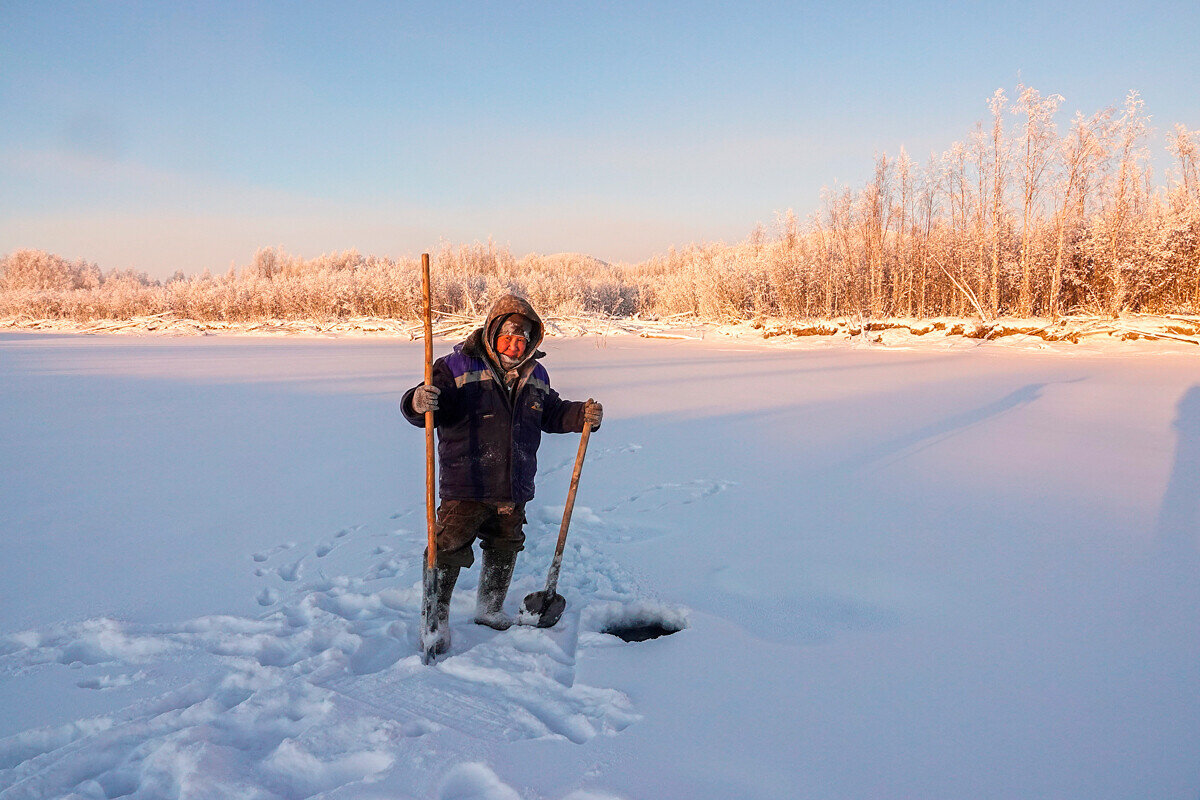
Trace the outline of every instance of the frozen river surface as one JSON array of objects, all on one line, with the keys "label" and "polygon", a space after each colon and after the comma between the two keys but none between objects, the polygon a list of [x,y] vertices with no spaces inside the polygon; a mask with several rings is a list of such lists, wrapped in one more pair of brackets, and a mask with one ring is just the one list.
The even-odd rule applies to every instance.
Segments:
[{"label": "frozen river surface", "polygon": [[[420,667],[414,647],[424,529],[423,435],[397,415],[396,400],[421,377],[421,343],[360,340],[118,338],[0,334],[0,798],[386,798],[599,800],[603,798],[1187,798],[1200,794],[1200,366],[1194,354],[1031,353],[984,346],[970,350],[789,349],[752,344],[591,338],[548,340],[546,366],[563,396],[604,402],[606,423],[592,439],[562,571],[569,612],[555,629],[496,632],[470,624],[476,569],[464,574],[452,608],[453,654],[433,667]],[[548,437],[509,608],[545,580],[578,436]],[[599,632],[611,622],[650,619],[687,627],[673,636],[631,644]]]}]

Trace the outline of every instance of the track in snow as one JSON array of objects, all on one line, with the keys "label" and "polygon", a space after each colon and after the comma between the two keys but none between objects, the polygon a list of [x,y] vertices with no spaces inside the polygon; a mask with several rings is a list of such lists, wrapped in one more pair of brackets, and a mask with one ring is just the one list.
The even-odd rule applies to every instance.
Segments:
[{"label": "track in snow", "polygon": [[[588,508],[577,507],[559,589],[571,604],[560,625],[548,630],[517,626],[502,634],[471,623],[478,570],[465,571],[452,605],[453,651],[432,667],[420,666],[415,644],[420,604],[419,563],[424,534],[394,525],[413,510],[398,511],[387,520],[348,526],[331,535],[315,535],[309,544],[286,542],[248,556],[263,584],[255,600],[266,608],[261,617],[207,616],[171,624],[144,625],[103,617],[0,638],[0,677],[72,667],[81,671],[77,685],[103,691],[134,686],[151,695],[114,713],[0,739],[0,800],[67,795],[82,797],[222,795],[247,791],[254,798],[307,797],[430,759],[429,734],[498,742],[558,736],[577,743],[621,731],[639,718],[630,699],[617,690],[578,683],[575,666],[582,639],[597,641],[599,628],[624,612],[641,613],[648,607],[634,583],[602,549],[605,542],[629,539],[630,526],[608,526]],[[508,603],[513,608],[527,592],[540,588],[553,551],[561,507],[531,508],[527,549],[519,561]],[[682,502],[692,502],[727,487],[726,481],[685,487]],[[636,497],[661,495],[665,487],[655,485]],[[659,608],[663,614],[684,619],[682,610]],[[637,453],[632,444],[613,453]]]}]

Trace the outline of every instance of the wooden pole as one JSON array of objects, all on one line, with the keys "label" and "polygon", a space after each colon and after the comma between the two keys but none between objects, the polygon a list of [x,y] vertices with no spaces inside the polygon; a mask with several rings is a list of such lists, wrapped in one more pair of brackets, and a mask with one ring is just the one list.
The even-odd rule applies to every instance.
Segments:
[{"label": "wooden pole", "polygon": [[[433,664],[439,640],[443,634],[438,629],[437,598],[439,591],[436,563],[437,556],[436,549],[434,432],[434,411],[425,411],[424,416],[426,439],[426,482],[427,538],[426,561],[423,571],[423,587],[421,633],[422,664]],[[424,376],[425,386],[433,385],[433,348],[429,254],[422,254],[422,287],[424,302],[424,335],[425,347]]]},{"label": "wooden pole", "polygon": [[[427,516],[427,568],[432,571],[436,566],[436,502],[435,489],[436,479],[434,426],[434,411],[426,411],[424,415],[426,444],[426,494]],[[422,264],[422,287],[424,303],[424,337],[425,347],[424,380],[426,386],[433,386],[433,347],[430,272],[430,258],[428,253],[424,253],[421,258]]]}]

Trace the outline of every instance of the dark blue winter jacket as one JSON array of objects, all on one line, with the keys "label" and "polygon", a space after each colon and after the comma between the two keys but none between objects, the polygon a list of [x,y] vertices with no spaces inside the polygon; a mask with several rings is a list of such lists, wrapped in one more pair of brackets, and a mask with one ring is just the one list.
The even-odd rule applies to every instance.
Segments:
[{"label": "dark blue winter jacket", "polygon": [[[433,382],[441,391],[434,421],[438,433],[439,497],[445,499],[527,502],[534,497],[537,455],[542,433],[582,432],[584,424],[584,403],[563,400],[550,385],[547,371],[537,360],[546,354],[535,350],[542,338],[542,322],[523,299],[511,297],[517,304],[506,314],[503,301],[493,308],[486,324],[454,348],[453,353],[434,362]],[[487,332],[495,332],[508,313],[520,313],[536,323],[526,357],[520,365],[512,389],[507,389],[493,349],[487,346]],[[411,424],[423,428],[425,417],[412,409],[413,386],[402,399],[402,411]]]}]

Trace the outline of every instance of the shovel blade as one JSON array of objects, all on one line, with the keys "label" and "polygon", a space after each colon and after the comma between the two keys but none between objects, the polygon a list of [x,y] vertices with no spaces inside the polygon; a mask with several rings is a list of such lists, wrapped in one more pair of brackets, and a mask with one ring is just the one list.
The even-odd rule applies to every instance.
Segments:
[{"label": "shovel blade", "polygon": [[566,606],[565,598],[558,594],[540,591],[531,593],[524,598],[519,613],[518,619],[524,624],[533,624],[541,628],[546,628],[554,626],[564,613]]}]

